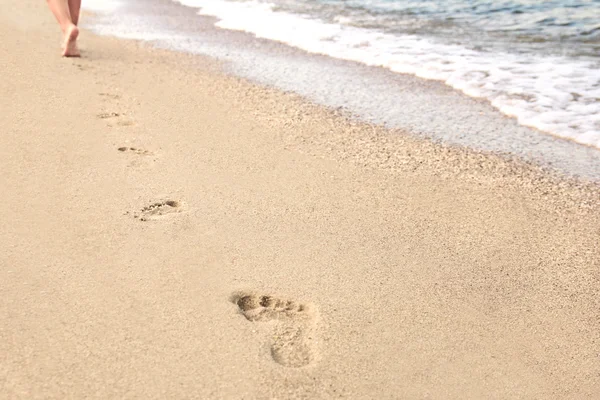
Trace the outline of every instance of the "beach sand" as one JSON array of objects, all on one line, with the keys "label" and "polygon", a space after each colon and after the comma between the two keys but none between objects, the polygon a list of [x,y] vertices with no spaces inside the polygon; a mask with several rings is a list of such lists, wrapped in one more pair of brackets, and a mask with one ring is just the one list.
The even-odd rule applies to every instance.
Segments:
[{"label": "beach sand", "polygon": [[149,49],[146,45],[81,33],[82,60],[59,58],[60,32],[44,2],[0,0],[0,127],[1,208],[0,222],[0,398],[201,398],[205,399],[370,398],[498,398],[595,398],[600,396],[600,213],[597,186],[554,177],[531,165],[465,150],[444,147],[348,119],[345,115],[310,104],[295,95],[282,93],[224,75],[213,60]]}]

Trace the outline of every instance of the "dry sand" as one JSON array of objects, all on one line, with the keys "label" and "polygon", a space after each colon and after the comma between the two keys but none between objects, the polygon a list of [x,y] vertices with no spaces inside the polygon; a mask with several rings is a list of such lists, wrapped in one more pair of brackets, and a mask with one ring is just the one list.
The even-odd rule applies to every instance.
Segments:
[{"label": "dry sand", "polygon": [[360,124],[299,99],[223,75],[216,64],[200,58],[147,49],[139,44],[82,34],[83,59],[60,59],[58,29],[43,1],[1,1],[0,24],[0,156],[2,203],[0,214],[0,398],[201,398],[205,399],[320,398],[498,398],[580,399],[600,397],[600,215],[596,188],[554,178],[529,166],[467,151],[445,148],[372,126]]}]

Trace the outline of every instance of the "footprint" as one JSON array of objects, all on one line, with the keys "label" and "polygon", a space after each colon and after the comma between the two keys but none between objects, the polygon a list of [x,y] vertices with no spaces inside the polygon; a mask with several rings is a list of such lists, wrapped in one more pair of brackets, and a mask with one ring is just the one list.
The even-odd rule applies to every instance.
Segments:
[{"label": "footprint", "polygon": [[93,69],[94,68],[89,65],[87,65],[80,63],[73,63],[73,65],[75,65],[77,69],[81,71],[85,71]]},{"label": "footprint", "polygon": [[138,219],[141,221],[157,220],[170,214],[178,213],[182,211],[183,207],[182,203],[178,201],[172,200],[166,200],[164,201],[156,202],[147,206],[143,208],[138,212],[134,214],[134,218]]},{"label": "footprint", "polygon": [[101,119],[106,119],[118,117],[122,115],[122,114],[115,112],[103,112],[96,115]]},{"label": "footprint", "polygon": [[147,150],[131,147],[119,147],[117,150],[121,152],[133,153],[139,155],[149,155],[153,154],[153,153]]},{"label": "footprint", "polygon": [[102,92],[98,95],[105,99],[116,100],[120,99],[122,97],[119,95],[110,93]]},{"label": "footprint", "polygon": [[248,320],[252,322],[275,322],[270,343],[270,354],[274,361],[284,366],[297,368],[306,366],[316,361],[316,342],[315,337],[316,329],[317,313],[313,306],[306,304],[300,304],[293,301],[267,295],[258,295],[251,293],[235,293],[231,298],[232,302],[237,305],[241,314]]},{"label": "footprint", "polygon": [[117,126],[129,126],[134,125],[134,122],[130,120],[124,118],[126,113],[112,112],[102,112],[96,115],[99,119],[112,120],[117,119],[114,123],[109,122],[107,123],[108,127],[113,127],[115,123]]}]

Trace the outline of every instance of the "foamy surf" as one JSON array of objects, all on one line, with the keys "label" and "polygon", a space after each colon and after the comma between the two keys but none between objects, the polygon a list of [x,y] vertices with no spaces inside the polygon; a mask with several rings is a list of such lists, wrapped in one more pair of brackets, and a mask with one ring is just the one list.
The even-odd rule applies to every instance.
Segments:
[{"label": "foamy surf", "polygon": [[104,13],[108,12],[112,12],[119,8],[120,5],[122,5],[122,2],[117,0],[88,0],[82,3],[82,7],[87,10],[94,12],[102,12]]},{"label": "foamy surf", "polygon": [[333,24],[309,16],[277,10],[274,4],[256,1],[237,2],[220,0],[175,0],[183,5],[199,8],[199,14],[218,18],[216,27],[247,32],[261,38],[277,41],[313,53],[385,68],[398,73],[412,74],[422,78],[442,81],[469,96],[487,99],[496,108],[506,115],[516,118],[520,124],[600,149],[600,66],[597,60],[523,53],[477,50],[465,46],[439,43],[432,39],[414,35],[391,34],[378,30],[350,26],[348,18],[341,16]]}]

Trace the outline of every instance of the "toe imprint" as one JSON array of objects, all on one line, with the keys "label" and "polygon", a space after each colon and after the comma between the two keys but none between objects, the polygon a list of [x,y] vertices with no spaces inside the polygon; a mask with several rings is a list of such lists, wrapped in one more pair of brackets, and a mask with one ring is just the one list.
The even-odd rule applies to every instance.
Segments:
[{"label": "toe imprint", "polygon": [[153,154],[149,151],[133,147],[119,147],[117,150],[121,152],[127,152],[136,154],[141,155],[148,155]]},{"label": "toe imprint", "polygon": [[307,310],[306,306],[297,303],[289,300],[285,300],[271,296],[265,295],[260,296],[251,294],[234,296],[234,301],[238,306],[241,312],[247,319],[252,321],[259,320],[265,320],[293,318],[301,318]]}]

